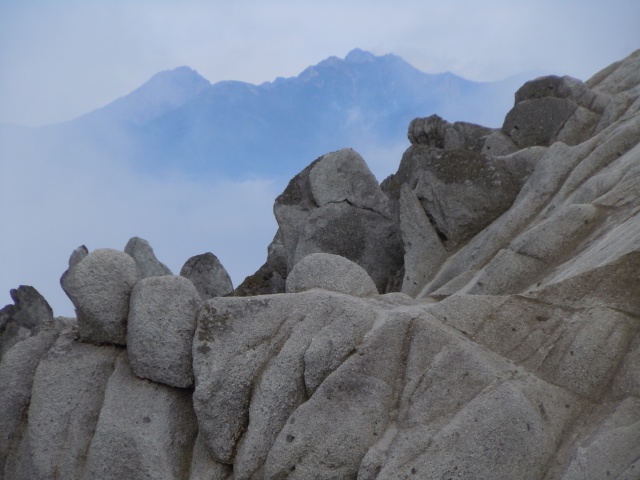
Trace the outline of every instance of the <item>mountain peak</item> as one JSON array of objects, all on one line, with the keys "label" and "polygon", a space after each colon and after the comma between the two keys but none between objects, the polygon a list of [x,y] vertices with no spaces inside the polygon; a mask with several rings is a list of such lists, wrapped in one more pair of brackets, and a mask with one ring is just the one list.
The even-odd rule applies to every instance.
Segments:
[{"label": "mountain peak", "polygon": [[129,94],[118,99],[100,110],[87,114],[98,118],[108,118],[133,124],[141,124],[166,113],[185,104],[210,87],[211,83],[191,68],[186,66],[181,66],[171,70],[167,70],[157,73],[141,86]]},{"label": "mountain peak", "polygon": [[373,62],[377,59],[375,55],[367,51],[357,48],[355,48],[348,53],[345,58],[345,61],[349,63],[362,63]]},{"label": "mountain peak", "polygon": [[210,82],[203,77],[195,70],[187,66],[181,66],[176,68],[159,72],[152,76],[146,84],[149,85],[153,84],[174,85],[198,87],[205,87],[210,85]]}]

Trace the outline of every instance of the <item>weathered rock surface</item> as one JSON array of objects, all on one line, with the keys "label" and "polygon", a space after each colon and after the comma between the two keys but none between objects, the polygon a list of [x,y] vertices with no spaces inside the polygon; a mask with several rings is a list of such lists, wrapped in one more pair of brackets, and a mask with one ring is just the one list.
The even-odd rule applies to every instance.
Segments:
[{"label": "weathered rock surface", "polygon": [[85,467],[86,455],[92,441],[103,401],[106,385],[114,369],[115,361],[121,350],[114,346],[106,346],[102,347],[74,341],[77,334],[75,329],[64,332],[57,340],[47,354],[41,360],[35,373],[29,408],[29,423],[27,432],[35,474],[33,478],[80,478]]},{"label": "weathered rock surface", "polygon": [[138,277],[141,279],[154,276],[172,275],[171,270],[165,265],[157,259],[152,248],[147,241],[139,237],[132,237],[125,246],[124,252],[130,255],[135,261],[138,271]]},{"label": "weathered rock surface", "polygon": [[171,386],[184,388],[192,386],[193,382],[191,343],[196,326],[196,317],[202,302],[194,285],[186,277],[167,275],[159,277],[149,277],[138,282],[131,294],[127,334],[127,350],[132,371],[138,376]]},{"label": "weathered rock surface", "polygon": [[10,295],[15,304],[5,306],[0,312],[0,358],[2,358],[3,354],[16,343],[29,337],[34,334],[40,324],[53,320],[53,313],[51,308],[42,295],[33,286],[21,286],[10,291]]},{"label": "weathered rock surface", "polygon": [[[354,352],[364,334],[370,329],[378,315],[370,305],[355,297],[322,290],[312,290],[304,293],[243,298],[220,298],[209,300],[201,311],[194,343],[194,371],[197,380],[194,402],[200,428],[215,460],[233,464],[236,478],[248,478],[262,469],[266,457],[276,437],[297,407],[304,403],[318,388],[329,374]],[[241,458],[234,463],[234,451]]]},{"label": "weathered rock surface", "polygon": [[437,115],[433,115],[426,118],[416,118],[410,124],[408,130],[408,138],[412,144],[418,144],[446,150],[471,150],[480,153],[483,149],[486,138],[494,130],[489,128],[478,125],[465,122],[457,122],[451,124]]},{"label": "weathered rock surface", "polygon": [[[43,324],[38,333],[19,342],[7,351],[0,360],[0,413],[0,462],[2,466],[0,473],[0,478],[28,478],[28,475],[19,475],[17,471],[20,470],[22,452],[28,449],[28,438],[26,434],[28,426],[28,412],[35,373],[41,359],[47,352],[57,337],[64,323],[51,321]],[[25,469],[32,470],[31,462],[25,461]]]},{"label": "weathered rock surface", "polygon": [[192,257],[185,263],[180,272],[180,275],[190,280],[195,286],[202,300],[204,301],[217,296],[223,296],[229,294],[233,291],[233,286],[230,278],[227,272],[218,259],[213,253],[208,252],[203,254]]},{"label": "weathered rock surface", "polygon": [[[62,282],[77,300],[79,320],[47,318],[35,331],[6,350],[0,361],[0,478],[177,478],[193,480],[479,478],[587,480],[640,478],[640,76],[640,50],[583,83],[567,77],[546,77],[526,84],[517,93],[516,106],[502,129],[493,132],[432,117],[413,121],[408,135],[414,137],[397,173],[379,187],[354,151],[345,150],[320,158],[294,178],[274,206],[280,227],[260,277],[248,278],[242,291],[263,295],[215,297],[194,308],[201,296],[186,278],[167,276],[138,281],[135,263],[109,251],[97,256],[78,249]],[[97,317],[121,307],[126,296],[130,324],[128,348],[80,342],[85,304],[99,305]],[[139,378],[130,367],[143,344],[149,367],[166,373],[165,363],[192,366],[194,390],[160,377]],[[399,276],[402,292],[385,293],[384,287]]]},{"label": "weathered rock surface", "polygon": [[315,253],[305,257],[294,266],[286,281],[286,293],[295,293],[317,288],[329,290],[356,296],[370,296],[378,294],[376,287],[371,278],[363,268],[343,257],[336,255],[324,253]]},{"label": "weathered rock surface", "polygon": [[191,461],[191,456],[198,429],[192,407],[189,390],[177,389],[138,378],[131,372],[125,352],[118,359],[115,369],[106,386],[103,403],[90,447],[86,454],[86,461],[82,479],[101,479],[146,478],[182,479],[187,477]]},{"label": "weathered rock surface", "polygon": [[75,306],[78,319],[80,337],[85,341],[98,344],[109,343],[124,345],[126,337],[126,323],[129,307],[129,299],[131,291],[138,280],[138,273],[136,263],[128,254],[112,249],[99,249],[92,252],[76,264],[70,268],[63,278],[66,292]]},{"label": "weathered rock surface", "polygon": [[62,289],[69,297],[69,293],[67,287],[67,278],[71,270],[82,260],[89,254],[88,248],[84,245],[81,245],[72,252],[68,261],[68,269],[61,275],[60,282]]},{"label": "weathered rock surface", "polygon": [[329,253],[342,256],[356,263],[365,269],[374,281],[379,292],[385,292],[390,279],[402,266],[402,245],[397,226],[388,207],[388,200],[362,158],[351,149],[344,149],[321,157],[292,179],[285,191],[275,201],[274,212],[279,225],[280,236],[286,255],[287,273],[303,258],[312,253]]},{"label": "weathered rock surface", "polygon": [[446,150],[415,144],[408,149],[403,156],[398,172],[383,182],[383,187],[394,202],[398,202],[403,184],[410,187],[421,203],[427,216],[438,234],[447,250],[454,250],[461,244],[467,241],[487,226],[509,208],[518,194],[519,182],[512,174],[504,159],[485,156],[471,150]]},{"label": "weathered rock surface", "polygon": [[402,287],[402,292],[412,296],[416,296],[429,279],[433,277],[448,255],[439,235],[422,206],[418,198],[408,185],[404,184],[401,188],[399,218],[405,254],[404,259],[405,266]]}]

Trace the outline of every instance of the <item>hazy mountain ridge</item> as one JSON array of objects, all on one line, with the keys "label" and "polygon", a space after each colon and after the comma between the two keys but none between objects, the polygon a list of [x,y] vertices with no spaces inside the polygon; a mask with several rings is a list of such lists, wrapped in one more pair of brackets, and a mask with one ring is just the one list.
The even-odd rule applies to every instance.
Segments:
[{"label": "hazy mountain ridge", "polygon": [[210,82],[189,67],[183,66],[175,69],[157,73],[151,79],[129,94],[119,98],[103,107],[71,121],[76,123],[87,121],[95,121],[96,117],[112,121],[135,125],[148,122],[183,105],[197,96],[203,91],[211,86]]},{"label": "hazy mountain ridge", "polygon": [[489,83],[471,82],[450,73],[432,75],[421,72],[396,55],[377,56],[356,48],[343,59],[331,57],[307,68],[296,77],[280,78],[258,85],[237,81],[223,81],[212,84],[188,66],[158,73],[142,86],[102,108],[65,123],[31,130],[35,139],[46,139],[49,151],[58,156],[88,155],[94,147],[102,155],[130,162],[138,168],[153,171],[175,169],[197,175],[211,173],[236,178],[247,178],[258,175],[291,177],[309,158],[314,158],[326,152],[349,146],[364,152],[395,148],[399,152],[406,147],[406,124],[415,117],[436,113],[450,120],[462,120],[497,127],[513,102],[513,93],[522,80],[518,78]]}]

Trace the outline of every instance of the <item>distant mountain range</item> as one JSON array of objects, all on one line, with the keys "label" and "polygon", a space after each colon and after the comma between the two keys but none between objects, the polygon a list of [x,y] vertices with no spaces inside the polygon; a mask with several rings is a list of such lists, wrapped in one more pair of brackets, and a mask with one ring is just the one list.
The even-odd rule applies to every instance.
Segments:
[{"label": "distant mountain range", "polygon": [[481,83],[469,81],[450,73],[425,74],[395,55],[377,56],[356,48],[343,59],[332,57],[306,69],[297,77],[283,78],[257,85],[236,81],[224,81],[212,84],[190,68],[184,67],[158,73],[136,90],[104,107],[65,123],[30,130],[26,134],[44,142],[49,153],[56,156],[80,156],[98,152],[107,157],[131,162],[138,168],[155,171],[176,170],[198,175],[209,174],[233,177],[278,176],[289,178],[319,155],[348,146],[355,148],[367,158],[367,153],[400,149],[406,144],[406,128],[413,118],[436,113],[450,121],[462,120],[494,127],[500,126],[505,114],[513,104],[513,94],[525,79],[524,75],[497,82]]}]

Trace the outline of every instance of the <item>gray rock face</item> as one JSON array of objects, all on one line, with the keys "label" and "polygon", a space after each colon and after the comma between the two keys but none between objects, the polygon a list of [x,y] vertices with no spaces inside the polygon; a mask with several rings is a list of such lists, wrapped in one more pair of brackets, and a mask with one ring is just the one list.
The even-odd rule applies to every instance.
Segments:
[{"label": "gray rock face", "polygon": [[116,358],[122,349],[112,346],[102,347],[73,341],[77,332],[70,330],[61,335],[46,356],[41,360],[35,373],[29,410],[29,425],[27,433],[31,449],[35,478],[81,478],[86,459],[85,455],[90,446],[99,416],[107,383],[114,369]]},{"label": "gray rock face", "polygon": [[128,254],[112,249],[98,249],[88,255],[75,265],[71,267],[63,278],[66,292],[76,308],[80,336],[85,341],[98,344],[109,343],[124,345],[126,334],[126,323],[129,307],[129,300],[130,294],[138,279],[136,263]]},{"label": "gray rock face", "polygon": [[168,479],[185,479],[190,466],[191,454],[197,433],[197,426],[191,405],[190,392],[139,379],[129,369],[126,352],[118,358],[115,369],[106,386],[103,403],[90,447],[87,453],[83,479],[159,478]]},{"label": "gray rock face", "polygon": [[514,142],[520,148],[536,145],[548,145],[552,143],[562,127],[577,109],[577,105],[571,99],[549,97],[528,101],[520,101],[508,114],[502,129]]},{"label": "gray rock face", "polygon": [[190,280],[195,286],[202,300],[205,301],[214,297],[227,295],[233,291],[233,286],[230,277],[218,259],[214,254],[209,252],[192,257],[185,263],[180,272],[180,275]]},{"label": "gray rock face", "polygon": [[405,254],[404,260],[405,266],[404,276],[401,291],[411,296],[417,295],[422,289],[429,279],[433,277],[447,257],[447,252],[436,230],[430,221],[418,198],[408,185],[404,184],[401,189],[400,206],[400,224]]},{"label": "gray rock face", "polygon": [[[259,473],[276,437],[296,408],[308,399],[334,368],[351,355],[362,337],[373,324],[378,315],[370,305],[357,298],[323,290],[313,290],[303,293],[242,298],[216,298],[207,302],[201,311],[194,343],[194,371],[197,380],[194,403],[199,425],[210,450],[217,462],[234,463],[235,478],[248,478]],[[239,458],[234,461],[234,450]]]},{"label": "gray rock face", "polygon": [[286,293],[295,293],[317,288],[334,291],[350,295],[366,297],[379,294],[371,278],[363,268],[343,257],[337,255],[322,253],[315,253],[305,257],[294,266],[286,281]]},{"label": "gray rock face", "polygon": [[345,149],[321,157],[291,180],[286,190],[276,200],[274,209],[287,259],[287,272],[291,270],[296,263],[311,253],[329,253],[343,256],[363,267],[374,281],[379,291],[386,292],[389,279],[402,267],[402,247],[397,226],[388,208],[388,200],[361,157],[351,149]]},{"label": "gray rock face", "polygon": [[14,345],[20,341],[33,335],[40,324],[53,320],[53,313],[51,308],[47,302],[37,290],[30,286],[20,286],[16,289],[11,289],[10,295],[14,302],[14,305],[6,305],[0,312],[0,357]]},{"label": "gray rock face", "polygon": [[468,150],[443,150],[417,144],[411,146],[403,155],[398,172],[383,182],[383,187],[393,200],[398,201],[403,184],[408,185],[420,201],[426,214],[448,251],[453,250],[483,229],[510,207],[518,193],[518,182],[513,176],[505,161]]},{"label": "gray rock face", "polygon": [[57,337],[63,323],[50,321],[42,325],[37,334],[19,342],[6,352],[0,360],[0,413],[0,466],[0,478],[14,478],[24,478],[29,476],[20,474],[22,452],[28,441],[26,433],[28,426],[28,411],[35,372],[41,359],[47,352]]},{"label": "gray rock face", "polygon": [[508,154],[519,149],[535,145],[548,146],[557,141],[561,141],[569,145],[576,145],[588,139],[596,130],[610,98],[589,88],[579,80],[570,77],[546,76],[527,82],[515,93],[515,105],[507,115],[502,128],[488,136],[484,152],[496,155]]},{"label": "gray rock face", "polygon": [[193,455],[189,475],[189,480],[228,480],[233,478],[233,473],[230,465],[219,463],[213,459],[210,452],[205,443],[201,434],[198,434],[193,451]]},{"label": "gray rock face", "polygon": [[169,268],[158,260],[155,255],[153,250],[147,241],[138,237],[132,237],[125,247],[124,252],[130,255],[134,260],[138,269],[138,277],[141,279],[154,276],[173,275]]},{"label": "gray rock face", "polygon": [[202,312],[194,346],[194,365],[198,380],[194,399],[200,427],[216,461],[233,462],[236,478],[371,478],[366,472],[377,472],[374,478],[396,478],[420,471],[427,478],[440,478],[454,464],[465,475],[495,476],[496,466],[509,478],[540,478],[549,459],[554,455],[559,436],[579,408],[581,398],[540,379],[509,361],[478,346],[475,342],[443,326],[429,311],[429,305],[384,307],[377,301],[359,299],[319,290],[299,294],[211,300]]},{"label": "gray rock face", "polygon": [[[471,271],[478,273],[470,284],[468,277],[459,288],[478,293],[517,293],[536,286],[539,281],[542,286],[564,276],[575,274],[578,268],[593,268],[613,260],[635,248],[636,243],[629,240],[638,227],[631,206],[637,197],[630,185],[638,179],[638,160],[640,153],[636,146],[640,138],[638,127],[640,119],[636,116],[616,123],[583,144],[571,146],[558,142],[548,148],[525,183],[512,207],[449,259],[446,267],[439,272],[423,290],[423,294],[438,293],[438,289]],[[616,205],[618,214],[601,219],[604,210]],[[575,222],[572,215],[577,215],[583,221]],[[618,240],[613,239],[613,231],[617,232]],[[553,271],[565,273],[553,275]]]},{"label": "gray rock face", "polygon": [[260,294],[280,293],[285,291],[285,280],[292,269],[301,259],[313,253],[328,253],[342,256],[356,263],[365,269],[374,281],[378,290],[383,292],[393,288],[395,278],[402,267],[402,245],[398,233],[398,228],[389,209],[388,200],[360,155],[351,149],[345,149],[325,155],[318,159],[292,179],[283,193],[275,201],[274,212],[280,228],[270,247],[267,262],[253,275],[247,278],[234,294],[240,296]]},{"label": "gray rock face", "polygon": [[310,192],[316,204],[321,207],[331,203],[340,203],[345,202],[356,207],[370,209],[384,215],[387,211],[387,199],[381,191],[378,183],[361,156],[351,149],[345,149],[323,156],[309,171],[309,182]]},{"label": "gray rock face", "polygon": [[489,128],[478,125],[465,122],[457,122],[451,124],[437,115],[433,115],[425,118],[416,118],[410,124],[408,130],[408,138],[411,144],[418,144],[446,150],[471,150],[479,153],[483,149],[486,138],[494,130]]},{"label": "gray rock face", "polygon": [[201,304],[201,299],[193,284],[186,278],[179,276],[162,276],[143,279],[134,288],[131,296],[128,320],[127,349],[132,370],[137,376],[176,387],[190,387],[193,383],[191,344],[196,325],[196,316]]}]

